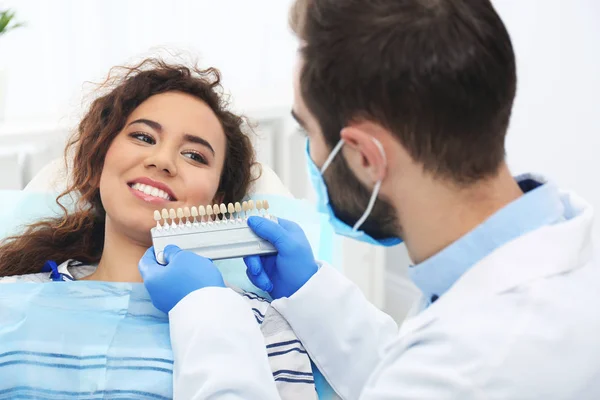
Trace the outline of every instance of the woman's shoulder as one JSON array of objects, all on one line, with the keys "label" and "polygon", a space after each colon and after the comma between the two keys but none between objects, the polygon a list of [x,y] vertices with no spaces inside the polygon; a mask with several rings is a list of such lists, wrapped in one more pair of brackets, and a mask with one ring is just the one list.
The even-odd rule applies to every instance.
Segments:
[{"label": "woman's shoulder", "polygon": [[[96,267],[89,265],[85,265],[75,260],[68,260],[58,265],[57,269],[61,277],[64,278],[60,280],[77,280],[89,275],[95,271]],[[42,272],[40,273],[12,276],[0,277],[0,283],[45,283],[53,281],[51,272]]]}]

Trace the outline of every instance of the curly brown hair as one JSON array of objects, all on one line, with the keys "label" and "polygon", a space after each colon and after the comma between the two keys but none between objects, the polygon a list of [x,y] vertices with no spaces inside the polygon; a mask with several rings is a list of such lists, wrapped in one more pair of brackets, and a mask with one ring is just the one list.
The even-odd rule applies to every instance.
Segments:
[{"label": "curly brown hair", "polygon": [[[104,243],[105,213],[100,197],[99,184],[105,157],[111,142],[124,126],[128,117],[140,104],[153,95],[174,91],[190,94],[205,102],[212,110],[220,121],[226,136],[226,156],[218,190],[226,201],[237,201],[245,196],[252,181],[252,169],[255,164],[255,156],[250,139],[242,130],[246,119],[230,112],[222,91],[220,72],[214,68],[203,69],[176,64],[170,64],[160,59],[150,58],[132,67],[116,67],[111,70],[107,79],[99,89],[109,91],[94,100],[65,149],[65,159],[69,160],[69,155],[73,150],[73,158],[70,179],[67,189],[57,197],[56,201],[65,214],[58,218],[49,218],[27,226],[23,234],[5,239],[0,247],[0,276],[20,275],[39,272],[46,261],[51,260],[60,263],[70,259],[75,259],[84,263],[97,263],[101,257]],[[60,199],[77,196],[74,212],[68,212]]]}]

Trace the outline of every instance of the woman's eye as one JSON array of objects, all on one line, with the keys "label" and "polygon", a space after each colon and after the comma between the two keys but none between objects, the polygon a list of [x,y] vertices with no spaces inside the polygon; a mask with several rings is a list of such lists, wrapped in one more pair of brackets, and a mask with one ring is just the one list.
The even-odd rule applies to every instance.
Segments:
[{"label": "woman's eye", "polygon": [[148,134],[141,132],[135,132],[129,135],[131,137],[137,140],[150,144],[154,144],[156,143],[153,137]]},{"label": "woman's eye", "polygon": [[195,152],[184,152],[186,153],[181,153],[186,157],[187,157],[196,162],[203,164],[208,165],[208,163],[206,159],[202,154]]}]

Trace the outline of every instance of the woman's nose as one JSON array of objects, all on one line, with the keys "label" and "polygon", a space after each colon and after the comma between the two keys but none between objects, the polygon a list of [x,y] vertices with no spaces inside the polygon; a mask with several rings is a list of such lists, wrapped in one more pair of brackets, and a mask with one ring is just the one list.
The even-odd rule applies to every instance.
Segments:
[{"label": "woman's nose", "polygon": [[145,168],[155,168],[169,175],[173,176],[177,174],[176,164],[174,158],[167,149],[156,149],[153,153],[146,158],[145,163]]}]

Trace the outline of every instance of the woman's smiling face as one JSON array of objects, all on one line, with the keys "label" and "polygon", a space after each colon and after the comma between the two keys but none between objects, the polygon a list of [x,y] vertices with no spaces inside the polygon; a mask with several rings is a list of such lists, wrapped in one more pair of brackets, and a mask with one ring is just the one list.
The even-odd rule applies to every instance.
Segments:
[{"label": "woman's smiling face", "polygon": [[217,192],[224,163],[227,145],[224,130],[218,118],[206,103],[191,95],[178,92],[168,92],[152,96],[137,107],[128,118],[124,127],[113,140],[106,155],[100,181],[100,194],[103,206],[106,211],[107,224],[129,236],[144,242],[150,242],[150,228],[155,225],[153,218],[154,210],[211,204],[221,201]]}]

